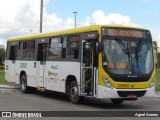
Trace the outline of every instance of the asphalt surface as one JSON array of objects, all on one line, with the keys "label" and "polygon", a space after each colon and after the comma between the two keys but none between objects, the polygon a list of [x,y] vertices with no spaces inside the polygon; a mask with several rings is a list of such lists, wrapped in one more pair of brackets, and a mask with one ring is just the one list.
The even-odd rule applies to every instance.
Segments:
[{"label": "asphalt surface", "polygon": [[[150,98],[140,98],[136,101],[125,101],[123,104],[119,105],[115,105],[110,102],[110,100],[99,100],[88,98],[85,99],[83,104],[77,105],[70,103],[67,95],[58,93],[56,92],[40,92],[36,91],[35,93],[31,94],[25,94],[21,93],[21,92],[17,86],[16,87],[5,85],[5,86],[0,85],[0,111],[123,111],[138,111],[136,112],[143,111],[160,111],[160,92],[156,90],[156,93],[154,97]],[[49,117],[45,118],[33,118],[31,119],[40,120],[44,120],[48,119],[57,120],[71,120],[82,120],[80,119],[87,120],[91,120],[89,119],[96,120],[107,120],[115,120],[113,119],[122,120],[126,119],[129,120],[134,120],[139,119],[148,120],[152,119],[153,120],[159,120],[159,118],[157,117],[151,117],[153,118],[147,117],[140,118],[132,117],[124,117],[126,118],[120,117],[91,117],[54,117],[54,119]],[[4,118],[0,118],[0,120],[21,120],[22,118]],[[28,120],[28,118],[24,118],[22,119],[27,120]]]}]

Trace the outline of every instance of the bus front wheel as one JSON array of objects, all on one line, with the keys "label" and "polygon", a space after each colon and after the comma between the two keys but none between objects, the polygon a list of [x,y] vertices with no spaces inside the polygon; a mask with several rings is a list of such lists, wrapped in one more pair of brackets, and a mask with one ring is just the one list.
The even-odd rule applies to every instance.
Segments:
[{"label": "bus front wheel", "polygon": [[24,93],[28,93],[29,91],[29,87],[27,85],[27,80],[26,75],[22,75],[20,81],[21,91]]},{"label": "bus front wheel", "polygon": [[70,85],[70,91],[69,98],[70,96],[70,101],[75,104],[78,104],[83,102],[83,98],[85,98],[83,96],[79,96],[78,93],[78,86],[76,81],[72,81]]}]

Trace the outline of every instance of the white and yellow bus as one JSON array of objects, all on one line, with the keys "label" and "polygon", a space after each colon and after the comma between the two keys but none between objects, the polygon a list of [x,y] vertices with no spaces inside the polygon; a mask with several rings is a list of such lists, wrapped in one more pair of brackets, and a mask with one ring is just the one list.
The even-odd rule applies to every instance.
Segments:
[{"label": "white and yellow bus", "polygon": [[109,98],[114,103],[119,104],[126,100],[136,100],[140,97],[145,97],[154,96],[155,88],[154,84],[156,71],[155,66],[151,34],[149,30],[140,28],[108,25],[94,25],[86,27],[70,29],[61,31],[37,34],[32,35],[9,38],[7,42],[7,49],[5,65],[5,77],[8,82],[13,82],[20,84],[22,92],[25,93],[30,92],[36,89],[44,91],[47,90],[56,91],[69,94],[70,101],[73,103],[81,103],[84,97],[91,97],[99,99],[104,99]]}]

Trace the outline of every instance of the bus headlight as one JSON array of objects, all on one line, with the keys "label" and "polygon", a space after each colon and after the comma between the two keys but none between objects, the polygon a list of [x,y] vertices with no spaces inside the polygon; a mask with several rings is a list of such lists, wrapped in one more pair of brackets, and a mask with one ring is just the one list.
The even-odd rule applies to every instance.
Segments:
[{"label": "bus headlight", "polygon": [[153,78],[151,84],[150,82],[149,88],[152,88],[154,86],[155,78]]},{"label": "bus headlight", "polygon": [[114,88],[110,82],[103,76],[102,77],[102,78],[106,86],[107,87],[113,89],[114,89]]}]

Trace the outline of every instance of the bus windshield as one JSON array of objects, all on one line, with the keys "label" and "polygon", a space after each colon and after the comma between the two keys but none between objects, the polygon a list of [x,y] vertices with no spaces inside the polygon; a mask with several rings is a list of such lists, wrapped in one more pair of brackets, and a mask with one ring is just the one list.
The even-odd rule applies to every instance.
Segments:
[{"label": "bus windshield", "polygon": [[142,39],[136,38],[119,38],[115,37],[117,38],[103,38],[103,67],[105,71],[112,74],[129,75],[142,75],[149,74],[153,69],[153,59],[152,44],[151,39],[146,39],[140,38]]}]

